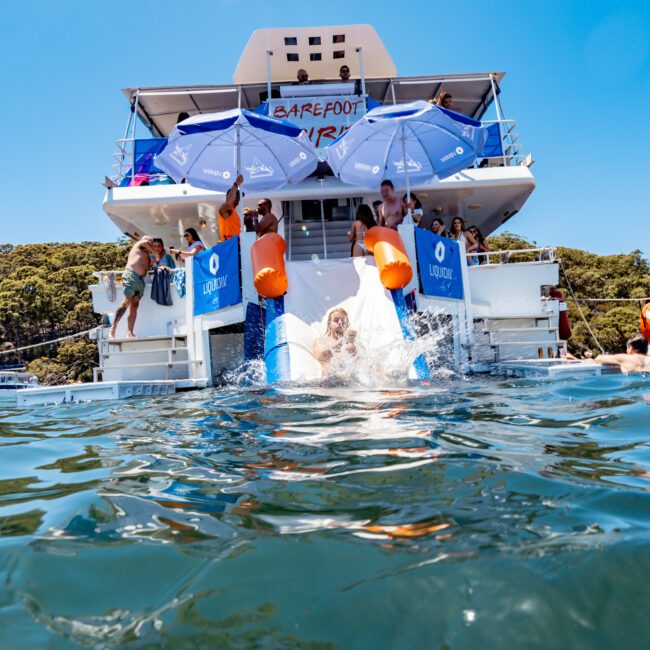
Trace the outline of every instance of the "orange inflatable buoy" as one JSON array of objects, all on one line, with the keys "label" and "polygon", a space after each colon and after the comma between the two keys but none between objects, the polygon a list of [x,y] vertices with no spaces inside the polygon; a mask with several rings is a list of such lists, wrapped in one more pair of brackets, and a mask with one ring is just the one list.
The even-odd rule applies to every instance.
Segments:
[{"label": "orange inflatable buoy", "polygon": [[251,249],[251,257],[254,281],[254,285],[258,293],[265,298],[278,298],[286,293],[288,286],[284,256],[286,249],[286,242],[278,233],[268,233],[256,240]]},{"label": "orange inflatable buoy", "polygon": [[[568,316],[568,312],[565,310],[559,312],[559,335],[561,340],[568,340],[572,334],[572,330]],[[563,292],[555,287],[551,287],[550,292],[551,297],[562,301],[564,298]]]},{"label": "orange inflatable buoy", "polygon": [[640,328],[641,332],[648,342],[650,342],[650,303],[647,303],[642,309],[640,316]]},{"label": "orange inflatable buoy", "polygon": [[375,226],[368,230],[364,240],[367,250],[373,254],[378,268],[381,282],[388,289],[399,289],[405,287],[411,280],[413,276],[413,271],[402,240],[398,232],[390,228],[379,226]]}]

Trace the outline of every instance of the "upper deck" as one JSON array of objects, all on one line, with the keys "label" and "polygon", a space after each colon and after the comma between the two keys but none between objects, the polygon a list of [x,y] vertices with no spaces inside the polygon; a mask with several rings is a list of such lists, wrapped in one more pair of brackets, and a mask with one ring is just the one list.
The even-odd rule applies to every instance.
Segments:
[{"label": "upper deck", "polygon": [[[523,151],[516,132],[516,123],[504,115],[499,98],[503,72],[417,76],[400,76],[376,31],[368,25],[265,29],[255,31],[244,49],[230,85],[130,88],[122,90],[132,106],[124,136],[118,140],[117,159],[103,208],[123,232],[131,235],[145,231],[177,238],[178,228],[210,222],[223,196],[186,185],[173,187],[170,179],[150,167],[153,154],[184,113],[190,116],[241,107],[282,116],[305,128],[320,151],[372,107],[383,104],[398,104],[420,99],[435,101],[443,91],[452,95],[452,109],[484,122],[490,129],[489,145],[474,167],[452,177],[415,188],[426,213],[446,217],[463,216],[488,234],[520,209],[536,185],[529,168],[533,159]],[[326,163],[321,164],[313,176],[297,186],[287,186],[273,196],[285,201],[349,199],[350,217],[353,203],[378,198],[371,190],[345,185],[332,176]],[[340,84],[339,69],[344,63],[351,69],[351,84]],[[302,68],[309,73],[310,85],[295,85],[297,71]],[[293,221],[301,221],[301,211],[293,210]],[[140,164],[148,158],[149,168]]]}]

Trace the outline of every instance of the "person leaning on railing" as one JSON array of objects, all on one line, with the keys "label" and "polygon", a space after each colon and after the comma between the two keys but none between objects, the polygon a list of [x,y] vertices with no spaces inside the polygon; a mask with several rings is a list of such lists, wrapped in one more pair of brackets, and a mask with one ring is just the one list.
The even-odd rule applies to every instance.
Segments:
[{"label": "person leaning on railing", "polygon": [[[466,229],[464,221],[461,217],[455,217],[452,221],[449,237],[457,241],[462,241],[465,245],[467,254],[478,251],[478,243],[472,234]],[[473,265],[478,263],[476,256],[467,256],[468,265]]]},{"label": "person leaning on railing", "polygon": [[[485,239],[477,226],[470,226],[467,231],[476,239],[478,246],[477,252],[489,252],[491,250],[487,244]],[[483,264],[487,263],[487,256],[483,255],[479,255],[477,258],[479,264]]]},{"label": "person leaning on railing", "polygon": [[205,250],[205,246],[194,228],[187,228],[184,232],[184,237],[188,246],[188,248],[184,251],[174,248],[170,248],[170,252],[176,255],[178,259],[192,257]]}]

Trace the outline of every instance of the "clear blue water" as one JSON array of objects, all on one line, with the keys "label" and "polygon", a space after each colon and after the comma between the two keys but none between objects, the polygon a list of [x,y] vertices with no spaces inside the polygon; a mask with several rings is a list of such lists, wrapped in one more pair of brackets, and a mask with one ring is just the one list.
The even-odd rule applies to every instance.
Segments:
[{"label": "clear blue water", "polygon": [[279,392],[261,388],[207,390],[160,399],[22,409],[3,403],[0,410],[0,648],[126,647],[303,649],[364,648],[639,648],[648,646],[650,622],[647,612],[650,576],[650,377],[612,376],[555,382],[453,377],[395,390],[312,388]]}]

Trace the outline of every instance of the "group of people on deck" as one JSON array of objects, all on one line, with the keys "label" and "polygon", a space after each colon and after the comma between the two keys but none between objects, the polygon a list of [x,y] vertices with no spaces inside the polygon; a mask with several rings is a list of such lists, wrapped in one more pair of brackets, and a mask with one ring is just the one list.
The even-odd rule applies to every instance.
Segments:
[{"label": "group of people on deck", "polygon": [[[364,244],[365,235],[370,228],[377,225],[397,229],[410,212],[412,220],[420,228],[429,229],[436,235],[463,242],[467,253],[483,253],[491,250],[477,226],[466,227],[464,220],[457,216],[452,219],[448,230],[441,217],[435,216],[430,222],[424,214],[421,203],[414,193],[410,193],[410,205],[408,194],[404,195],[400,198],[395,192],[393,183],[389,180],[383,180],[380,189],[381,201],[374,201],[372,210],[367,204],[360,205],[357,209],[356,218],[348,235],[351,243],[351,256],[358,257],[368,254]],[[468,258],[468,265],[484,263],[485,256],[471,254]]]}]

